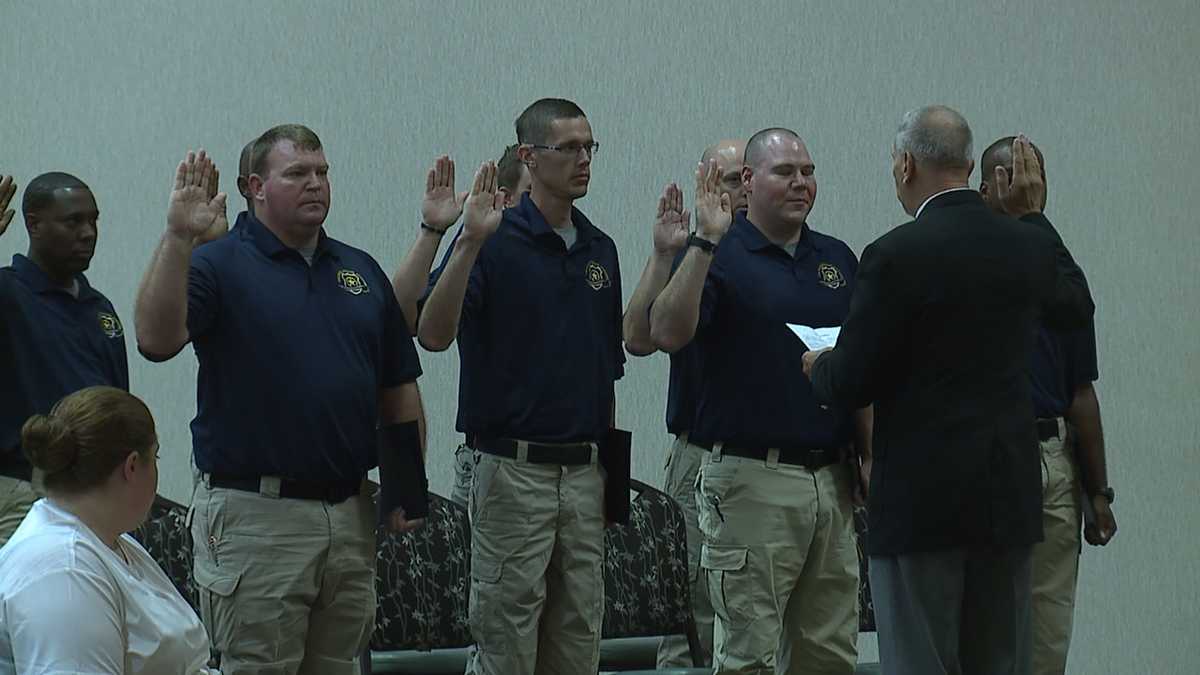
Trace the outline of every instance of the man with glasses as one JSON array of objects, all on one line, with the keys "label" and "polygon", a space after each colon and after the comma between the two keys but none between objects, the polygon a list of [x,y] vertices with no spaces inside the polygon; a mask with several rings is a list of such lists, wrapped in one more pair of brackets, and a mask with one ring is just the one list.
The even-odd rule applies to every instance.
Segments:
[{"label": "man with glasses", "polygon": [[465,206],[463,227],[432,279],[432,289],[418,321],[418,340],[428,349],[442,351],[457,339],[461,364],[457,429],[471,438],[476,466],[470,498],[472,541],[470,624],[478,649],[468,670],[472,673],[504,675],[597,672],[603,612],[604,477],[597,463],[598,444],[612,424],[615,410],[614,383],[623,373],[620,278],[615,243],[572,205],[587,193],[596,143],[584,112],[570,100],[542,99],[529,106],[517,120],[518,154],[532,177],[532,189],[512,208],[504,210],[495,164],[485,163],[478,172]]}]

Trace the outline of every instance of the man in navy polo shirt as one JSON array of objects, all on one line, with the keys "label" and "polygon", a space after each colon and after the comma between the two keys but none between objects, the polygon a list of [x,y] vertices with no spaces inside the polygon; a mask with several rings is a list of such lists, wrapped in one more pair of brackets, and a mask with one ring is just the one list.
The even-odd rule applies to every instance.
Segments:
[{"label": "man in navy polo shirt", "polygon": [[788,322],[816,327],[840,326],[848,310],[857,260],[845,243],[810,229],[806,221],[816,195],[815,167],[803,141],[791,130],[772,128],[757,133],[748,141],[742,177],[748,196],[748,212],[732,216],[730,195],[722,194],[715,162],[697,173],[697,231],[681,264],[651,308],[651,334],[658,347],[673,354],[694,340],[702,373],[690,440],[707,451],[696,483],[700,528],[704,536],[701,559],[715,613],[714,666],[715,673],[852,673],[856,662],[858,569],[852,514],[853,475],[845,459],[852,443],[868,455],[869,413],[844,410],[825,410],[817,404],[800,364],[805,346],[789,331]]},{"label": "man in navy polo shirt", "polygon": [[429,350],[444,350],[457,339],[461,364],[457,429],[472,439],[476,464],[470,502],[472,541],[470,625],[478,647],[469,672],[499,675],[597,672],[603,612],[604,477],[597,463],[597,446],[612,424],[615,408],[614,383],[623,373],[620,278],[615,244],[572,205],[587,192],[596,145],[588,119],[574,102],[544,98],[530,105],[515,122],[521,157],[532,177],[532,188],[515,207],[503,211],[495,164],[481,166],[465,206],[464,225],[436,274],[418,324],[418,339]]},{"label": "man in navy polo shirt", "polygon": [[[1106,546],[1118,528],[1111,507],[1114,492],[1108,482],[1104,439],[1099,405],[1093,383],[1099,378],[1094,323],[1090,322],[1085,328],[1065,331],[1040,326],[1030,367],[1030,374],[1042,459],[1043,541],[1034,545],[1032,555],[1032,594],[1031,609],[1033,674],[1046,675],[1065,672],[1072,630],[1081,541],[1082,499],[1087,499],[1096,517],[1085,529],[1086,540],[1093,545]],[[1004,167],[1006,176],[1013,176],[1012,145],[1016,137],[1010,136],[995,141],[982,153],[980,193],[985,203],[997,213],[1005,213],[996,185],[996,167]],[[1045,184],[1045,161],[1040,149],[1033,145]],[[1044,194],[1040,209],[1046,208]]]},{"label": "man in navy polo shirt", "polygon": [[[123,328],[112,303],[89,283],[83,272],[89,268],[97,240],[99,212],[93,193],[81,180],[68,174],[54,172],[36,177],[24,191],[22,207],[30,242],[27,256],[15,255],[11,266],[0,268],[0,372],[4,373],[4,385],[0,390],[0,546],[7,542],[36,498],[31,482],[31,465],[18,447],[21,427],[31,415],[48,412],[57,401],[74,391],[94,385],[106,385],[128,390],[129,382]],[[0,236],[5,232],[15,213],[8,208],[17,188],[11,175],[0,177]]]},{"label": "man in navy polo shirt", "polygon": [[[667,430],[676,437],[667,454],[663,490],[679,503],[687,518],[687,551],[691,571],[691,607],[706,665],[711,661],[713,616],[707,585],[700,574],[700,551],[702,542],[696,505],[694,483],[706,451],[689,442],[700,376],[694,344],[690,344],[670,355],[666,418]],[[623,329],[626,351],[636,356],[645,356],[657,351],[650,334],[649,309],[680,261],[687,242],[690,213],[683,207],[683,192],[672,182],[661,197],[653,230],[653,250],[624,314]],[[747,201],[740,173],[744,164],[745,140],[726,139],[709,146],[701,156],[701,166],[716,161],[721,191],[730,195],[733,213],[745,210]],[[692,665],[688,642],[684,636],[666,636],[660,641],[656,666],[661,669]]]},{"label": "man in navy polo shirt", "polygon": [[[322,227],[330,204],[328,165],[318,136],[306,127],[286,124],[266,131],[254,144],[249,182],[255,212],[233,233],[193,251],[196,235],[205,231],[224,207],[225,196],[207,197],[213,166],[206,156],[190,154],[178,169],[165,232],[139,289],[136,318],[139,348],[152,360],[166,360],[191,341],[199,362],[198,411],[192,426],[195,463],[202,476],[193,497],[191,524],[195,548],[194,577],[200,589],[201,615],[222,658],[222,673],[347,674],[354,672],[354,658],[367,643],[375,620],[375,517],[365,473],[391,455],[390,438],[403,436],[416,451],[422,409],[415,381],[421,369],[387,276],[367,253],[328,237]],[[393,529],[414,528],[425,507],[423,489],[409,511],[388,509]],[[389,496],[387,475],[381,500]]]},{"label": "man in navy polo shirt", "polygon": [[[418,314],[429,287],[429,276],[433,261],[444,235],[459,220],[468,192],[455,192],[455,162],[447,154],[438,158],[428,172],[421,213],[421,225],[416,238],[392,279],[393,287],[410,329],[415,335]],[[497,187],[504,195],[504,208],[511,208],[529,188],[530,180],[527,169],[518,159],[515,144],[507,147],[497,166]],[[466,507],[474,464],[471,450],[466,443],[460,443],[455,452],[455,475],[450,499]]]}]

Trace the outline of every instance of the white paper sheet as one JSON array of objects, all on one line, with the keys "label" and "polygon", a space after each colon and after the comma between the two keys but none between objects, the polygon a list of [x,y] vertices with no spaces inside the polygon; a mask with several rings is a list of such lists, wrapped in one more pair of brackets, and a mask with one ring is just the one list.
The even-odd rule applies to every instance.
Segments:
[{"label": "white paper sheet", "polygon": [[809,349],[813,351],[835,346],[840,331],[840,327],[813,328],[808,326],[793,324],[786,324],[794,333]]}]

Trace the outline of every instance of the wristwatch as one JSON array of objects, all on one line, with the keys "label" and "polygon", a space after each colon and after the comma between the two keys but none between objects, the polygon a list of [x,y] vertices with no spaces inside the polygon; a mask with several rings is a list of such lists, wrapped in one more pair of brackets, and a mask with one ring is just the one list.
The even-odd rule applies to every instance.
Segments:
[{"label": "wristwatch", "polygon": [[701,237],[694,233],[692,233],[687,240],[687,246],[694,246],[698,248],[702,251],[711,254],[715,254],[717,244]]},{"label": "wristwatch", "polygon": [[1110,505],[1115,502],[1115,490],[1111,487],[1105,487],[1096,492],[1092,497],[1099,496],[1103,496]]}]

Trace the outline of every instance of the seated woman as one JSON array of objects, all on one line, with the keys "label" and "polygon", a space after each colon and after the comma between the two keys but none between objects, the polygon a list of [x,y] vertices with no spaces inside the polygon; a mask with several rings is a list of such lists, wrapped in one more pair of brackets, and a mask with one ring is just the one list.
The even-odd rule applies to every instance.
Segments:
[{"label": "seated woman", "polygon": [[153,419],[144,402],[120,389],[99,386],[83,389],[62,399],[48,415],[33,416],[22,428],[21,443],[47,496],[36,502],[8,543],[0,551],[0,673],[33,674],[53,673],[142,674],[208,674],[209,640],[199,619],[144,548],[127,534],[145,519],[157,492],[157,443]]}]

